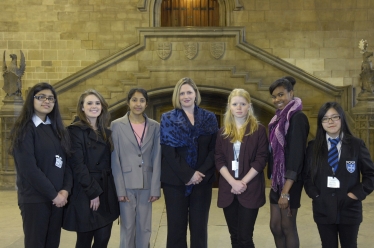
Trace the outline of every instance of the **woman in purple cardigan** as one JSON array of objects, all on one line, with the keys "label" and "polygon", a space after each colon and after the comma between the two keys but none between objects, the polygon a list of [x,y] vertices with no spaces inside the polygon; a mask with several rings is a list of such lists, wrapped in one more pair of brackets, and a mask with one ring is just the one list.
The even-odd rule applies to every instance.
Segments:
[{"label": "woman in purple cardigan", "polygon": [[253,114],[250,97],[249,93],[243,89],[234,89],[229,96],[224,121],[224,126],[218,133],[216,142],[215,157],[216,167],[220,173],[218,199],[218,207],[223,208],[224,213],[230,234],[231,242],[233,248],[255,247],[253,241],[253,231],[259,208],[265,204],[265,181],[263,171],[266,165],[268,154],[268,141],[265,127],[259,123]]}]

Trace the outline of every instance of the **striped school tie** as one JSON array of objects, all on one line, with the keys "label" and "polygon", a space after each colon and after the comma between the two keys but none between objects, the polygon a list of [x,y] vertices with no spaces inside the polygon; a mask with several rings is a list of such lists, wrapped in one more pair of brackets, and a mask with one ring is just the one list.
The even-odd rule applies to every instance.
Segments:
[{"label": "striped school tie", "polygon": [[334,172],[334,174],[338,166],[339,156],[338,152],[337,145],[340,141],[340,139],[338,138],[334,139],[328,138],[331,144],[330,150],[328,152],[328,162],[329,164],[332,168]]}]

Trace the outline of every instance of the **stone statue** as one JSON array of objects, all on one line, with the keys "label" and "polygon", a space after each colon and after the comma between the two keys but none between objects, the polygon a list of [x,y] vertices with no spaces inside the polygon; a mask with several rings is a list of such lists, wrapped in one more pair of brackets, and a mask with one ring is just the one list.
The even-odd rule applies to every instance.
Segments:
[{"label": "stone statue", "polygon": [[10,54],[10,56],[12,60],[9,66],[7,66],[5,58],[5,54],[6,52],[4,50],[3,61],[3,69],[4,85],[2,89],[6,92],[6,98],[15,97],[21,98],[22,97],[22,93],[21,91],[22,87],[21,78],[23,75],[25,71],[26,65],[25,61],[25,57],[22,51],[20,49],[20,54],[21,56],[20,61],[20,65],[18,68],[17,61],[17,55],[15,54]]},{"label": "stone statue", "polygon": [[358,46],[361,50],[362,58],[361,71],[360,76],[361,86],[361,90],[360,94],[365,92],[369,93],[373,93],[374,75],[374,71],[373,69],[371,60],[369,59],[372,55],[373,57],[373,52],[368,52],[367,49],[368,45],[367,41],[362,39],[359,43],[359,46]]}]

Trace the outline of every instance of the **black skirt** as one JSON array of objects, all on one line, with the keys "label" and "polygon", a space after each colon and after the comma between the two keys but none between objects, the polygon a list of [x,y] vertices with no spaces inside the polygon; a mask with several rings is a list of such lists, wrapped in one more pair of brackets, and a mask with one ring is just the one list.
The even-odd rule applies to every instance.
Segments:
[{"label": "black skirt", "polygon": [[[289,192],[290,198],[289,204],[291,209],[296,209],[300,208],[301,204],[300,206],[301,195],[303,187],[303,181],[296,181],[298,182],[294,182]],[[272,188],[270,191],[269,197],[271,205],[272,204],[278,204],[279,199],[281,194],[281,192],[278,187],[278,191],[276,193]]]}]

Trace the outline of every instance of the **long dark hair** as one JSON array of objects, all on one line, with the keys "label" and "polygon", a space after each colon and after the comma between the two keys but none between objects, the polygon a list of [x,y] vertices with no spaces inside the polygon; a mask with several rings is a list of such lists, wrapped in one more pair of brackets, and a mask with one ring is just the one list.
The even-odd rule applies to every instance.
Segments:
[{"label": "long dark hair", "polygon": [[26,127],[31,120],[35,112],[34,107],[34,96],[39,92],[43,90],[51,90],[56,101],[55,102],[52,111],[47,115],[51,121],[51,125],[53,129],[59,138],[62,148],[69,156],[70,152],[70,137],[68,133],[64,127],[59,109],[57,95],[53,87],[48,83],[42,82],[33,86],[29,91],[27,95],[20,114],[17,119],[10,133],[10,145],[8,150],[9,154],[14,155],[14,149],[17,148],[24,138],[27,130]]},{"label": "long dark hair", "polygon": [[104,140],[111,143],[110,137],[107,136],[105,130],[109,125],[110,118],[110,114],[108,110],[108,105],[103,96],[95,90],[93,89],[89,89],[82,93],[78,101],[76,110],[79,121],[73,123],[73,125],[84,125],[89,127],[92,128],[92,125],[88,120],[83,110],[84,101],[87,96],[92,95],[96,96],[99,100],[101,104],[102,107],[101,112],[97,119],[97,127],[101,134]]},{"label": "long dark hair", "polygon": [[326,132],[322,125],[322,118],[324,117],[328,110],[332,108],[336,110],[340,116],[341,123],[341,127],[339,135],[340,138],[343,143],[347,141],[351,136],[353,136],[346,119],[345,113],[343,109],[338,102],[326,102],[320,109],[318,113],[317,122],[317,128],[316,137],[313,146],[313,155],[311,167],[312,171],[313,178],[317,173],[322,163],[324,157],[325,159],[327,150],[323,147],[327,145],[326,140]]}]

